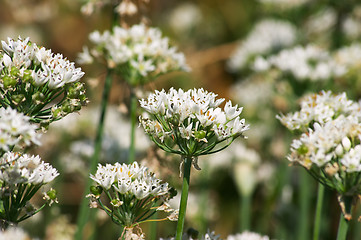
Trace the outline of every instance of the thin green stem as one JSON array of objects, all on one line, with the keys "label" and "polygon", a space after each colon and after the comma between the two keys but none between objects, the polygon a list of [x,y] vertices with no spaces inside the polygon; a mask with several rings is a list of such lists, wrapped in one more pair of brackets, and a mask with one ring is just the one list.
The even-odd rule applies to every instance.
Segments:
[{"label": "thin green stem", "polygon": [[[112,83],[112,72],[108,69],[107,75],[105,79],[104,88],[101,103],[101,110],[100,117],[97,129],[94,148],[94,153],[91,160],[89,173],[94,173],[96,169],[98,163],[101,150],[102,141],[105,118],[105,115],[107,107],[109,95]],[[88,206],[88,200],[85,196],[92,183],[92,179],[88,178],[85,189],[84,195],[81,204],[77,224],[78,227],[75,236],[75,240],[82,240],[83,232],[86,222],[89,222],[90,225],[93,220],[90,216],[90,210]],[[95,228],[90,228],[93,229]]]},{"label": "thin green stem", "polygon": [[136,121],[137,121],[136,117],[137,103],[137,99],[133,88],[131,88],[130,99],[130,113],[131,127],[130,142],[129,155],[128,159],[128,163],[133,163],[135,159],[135,139]]},{"label": "thin green stem", "polygon": [[242,232],[248,230],[248,231],[252,229],[250,229],[251,223],[251,194],[248,195],[242,194],[240,200],[241,200],[240,203],[240,232]]},{"label": "thin green stem", "polygon": [[309,236],[309,224],[310,202],[310,195],[311,191],[310,184],[310,177],[307,172],[303,169],[301,169],[300,176],[300,191],[299,195],[300,205],[300,220],[298,230],[298,240],[306,240],[310,239]]},{"label": "thin green stem", "polygon": [[178,222],[177,223],[176,240],[180,240],[182,239],[184,224],[185,219],[186,211],[188,196],[190,177],[191,165],[192,161],[192,157],[188,156],[184,158],[183,181],[181,197],[179,212]]},{"label": "thin green stem", "polygon": [[[156,240],[157,238],[157,223],[156,221],[152,221],[151,223],[150,221],[150,240]],[[153,216],[153,219],[156,220],[157,220],[158,215],[157,211]]]},{"label": "thin green stem", "polygon": [[337,240],[346,240],[349,224],[349,219],[348,221],[345,217],[345,214],[351,216],[352,210],[351,212],[352,206],[352,202],[353,198],[351,197],[344,197],[344,201],[345,213],[341,212],[340,214],[339,227],[338,226]]},{"label": "thin green stem", "polygon": [[324,194],[325,189],[323,184],[322,183],[318,183],[318,184],[317,203],[316,208],[314,225],[313,238],[313,240],[318,240],[319,238],[320,233],[320,229],[322,214],[322,209]]}]

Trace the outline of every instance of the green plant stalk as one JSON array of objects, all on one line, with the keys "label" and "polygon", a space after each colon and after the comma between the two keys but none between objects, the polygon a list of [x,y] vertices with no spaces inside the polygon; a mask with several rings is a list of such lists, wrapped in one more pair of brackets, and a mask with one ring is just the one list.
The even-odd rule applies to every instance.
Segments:
[{"label": "green plant stalk", "polygon": [[189,187],[192,158],[191,156],[188,156],[184,158],[183,179],[181,198],[179,211],[179,215],[177,225],[176,236],[176,240],[182,240],[183,231],[187,204]]},{"label": "green plant stalk", "polygon": [[[94,153],[91,159],[90,167],[89,172],[94,173],[96,169],[98,163],[101,150],[103,134],[104,125],[105,119],[105,115],[108,103],[109,96],[112,83],[112,74],[111,70],[108,70],[105,80],[103,93],[101,103],[101,111],[96,134],[94,149]],[[77,230],[75,234],[75,240],[82,240],[83,232],[86,222],[92,223],[94,218],[90,216],[95,214],[90,214],[90,209],[88,205],[89,200],[85,197],[87,194],[92,183],[92,181],[88,176],[83,197],[81,204],[77,221]],[[94,227],[90,229],[95,229]]]},{"label": "green plant stalk", "polygon": [[318,184],[317,203],[316,208],[314,224],[313,239],[314,240],[318,240],[319,238],[320,233],[320,229],[322,214],[322,208],[324,196],[324,193],[325,189],[323,184],[322,183],[318,183]]},{"label": "green plant stalk", "polygon": [[133,163],[135,160],[135,137],[136,123],[137,119],[136,117],[137,103],[137,99],[133,89],[131,87],[130,100],[130,113],[131,127],[130,142],[129,155],[128,160],[128,164]]},{"label": "green plant stalk", "polygon": [[241,194],[240,203],[240,232],[246,231],[246,230],[250,231],[251,221],[251,194],[245,195],[247,194]]},{"label": "green plant stalk", "polygon": [[298,230],[298,240],[306,240],[310,239],[308,235],[309,231],[309,224],[310,202],[310,177],[307,172],[303,169],[301,169],[300,176],[300,191],[299,195],[300,205],[300,220]]},{"label": "green plant stalk", "polygon": [[[341,212],[340,214],[339,227],[338,226],[337,240],[346,240],[349,225],[349,221],[345,219],[344,214]],[[351,216],[352,210],[352,202],[353,198],[351,197],[345,197],[345,201],[344,202],[345,206],[345,210],[346,214],[350,214]]]},{"label": "green plant stalk", "polygon": [[[148,239],[152,240],[156,240],[157,238],[157,223],[155,220],[154,222],[150,222],[150,238]],[[152,219],[156,219],[158,218],[158,214],[157,212],[153,215]]]}]

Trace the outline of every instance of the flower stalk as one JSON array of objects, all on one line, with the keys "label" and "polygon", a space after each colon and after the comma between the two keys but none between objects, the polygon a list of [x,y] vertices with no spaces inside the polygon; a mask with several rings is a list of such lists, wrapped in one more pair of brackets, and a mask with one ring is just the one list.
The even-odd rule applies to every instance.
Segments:
[{"label": "flower stalk", "polygon": [[324,195],[324,190],[325,192],[324,186],[322,183],[318,183],[318,184],[317,203],[316,208],[314,224],[313,240],[318,240],[319,238],[320,232],[320,228],[322,216],[322,207]]},{"label": "flower stalk", "polygon": [[184,161],[183,166],[184,164],[183,173],[183,180],[181,197],[177,227],[176,236],[176,240],[182,240],[183,231],[187,205],[189,187],[190,179],[190,175],[192,163],[192,157],[186,156],[188,157],[184,157]]},{"label": "flower stalk", "polygon": [[137,113],[136,115],[137,109],[137,98],[134,91],[134,88],[131,87],[130,90],[130,113],[131,127],[130,142],[129,155],[128,160],[128,164],[134,162],[135,158],[135,134],[137,118]]},{"label": "flower stalk", "polygon": [[[101,103],[101,112],[100,116],[95,140],[94,153],[91,160],[89,172],[94,173],[97,165],[99,161],[99,157],[100,155],[103,136],[103,132],[105,119],[105,115],[108,103],[109,96],[112,83],[112,71],[108,70],[105,80],[104,84],[104,88]],[[77,227],[78,225],[77,231],[75,235],[75,240],[82,240],[83,231],[85,224],[93,221],[89,218],[90,212],[88,206],[88,199],[84,197],[87,194],[85,191],[83,199],[81,203],[79,215],[77,222]],[[90,178],[86,184],[85,190],[90,188],[92,182]]]},{"label": "flower stalk", "polygon": [[352,210],[352,205],[353,197],[347,196],[343,196],[343,202],[341,205],[342,210],[340,214],[339,227],[338,226],[337,240],[346,240],[349,224],[350,218],[351,220]]}]

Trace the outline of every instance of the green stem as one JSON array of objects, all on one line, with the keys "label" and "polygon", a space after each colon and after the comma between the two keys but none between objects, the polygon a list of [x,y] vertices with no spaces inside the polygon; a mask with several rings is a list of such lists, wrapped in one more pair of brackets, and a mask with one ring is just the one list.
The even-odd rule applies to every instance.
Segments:
[{"label": "green stem", "polygon": [[241,194],[240,211],[241,209],[240,216],[240,228],[241,232],[248,230],[248,231],[252,229],[250,229],[251,217],[251,194],[249,195]]},{"label": "green stem", "polygon": [[310,181],[308,173],[303,169],[301,169],[300,176],[300,192],[299,196],[300,204],[300,221],[298,229],[298,240],[306,240],[310,239],[309,236],[309,224],[310,202]]},{"label": "green stem", "polygon": [[137,103],[137,99],[133,88],[131,88],[130,99],[130,110],[131,126],[130,143],[129,154],[128,163],[133,163],[135,159],[135,139],[136,121],[137,121],[136,117]]},{"label": "green stem", "polygon": [[322,207],[324,195],[324,190],[325,192],[324,186],[322,183],[318,183],[317,203],[316,208],[315,218],[314,225],[313,240],[318,240],[319,238],[320,232],[320,228],[322,212]]},{"label": "green stem", "polygon": [[178,222],[177,223],[176,240],[180,240],[182,239],[184,224],[186,212],[187,203],[189,186],[190,178],[191,165],[192,161],[192,157],[188,156],[184,158],[183,179],[181,198],[179,212]]},{"label": "green stem", "polygon": [[[150,225],[150,238],[148,239],[155,240],[157,239],[157,222],[155,221],[153,222],[151,222]],[[153,219],[157,219],[158,215],[157,211],[153,216]]]},{"label": "green stem", "polygon": [[[345,219],[345,217],[343,213],[342,212],[340,213],[339,228],[338,226],[337,240],[346,240],[349,224],[349,220]],[[351,197],[344,197],[345,212],[347,215],[351,215],[352,211],[351,212],[352,206],[352,202],[353,198]]]},{"label": "green stem", "polygon": [[[107,75],[105,79],[104,88],[101,103],[101,110],[100,117],[97,129],[94,148],[94,153],[91,160],[89,173],[94,173],[96,169],[98,163],[101,150],[102,141],[106,110],[108,102],[109,95],[112,83],[112,75],[111,70],[108,70]],[[87,221],[91,223],[93,219],[90,218],[90,210],[88,206],[88,202],[89,200],[85,197],[93,181],[88,177],[83,198],[81,204],[77,224],[78,227],[75,236],[75,240],[81,240],[83,235],[84,228]],[[90,229],[95,229],[94,227]]]}]

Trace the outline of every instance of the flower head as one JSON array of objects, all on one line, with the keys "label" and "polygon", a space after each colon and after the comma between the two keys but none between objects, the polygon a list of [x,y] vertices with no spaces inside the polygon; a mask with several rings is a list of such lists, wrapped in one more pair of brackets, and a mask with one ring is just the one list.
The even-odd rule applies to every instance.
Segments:
[{"label": "flower head", "polygon": [[[173,195],[173,190],[168,185],[168,183],[164,183],[159,179],[145,167],[139,165],[135,162],[129,165],[116,163],[114,164],[99,165],[96,174],[89,177],[96,183],[96,187],[92,186],[91,190],[92,194],[90,196],[93,202],[98,202],[97,206],[113,216],[112,219],[115,223],[128,227],[132,227],[139,223],[147,220],[156,211],[163,211],[168,212],[172,215],[175,210],[163,206],[168,206],[167,202]],[[99,197],[104,191],[110,197],[109,202],[112,207],[111,209],[104,206]]]},{"label": "flower head", "polygon": [[267,236],[263,236],[257,233],[247,231],[233,235],[229,235],[227,238],[227,240],[269,240],[269,237]]},{"label": "flower head", "polygon": [[15,145],[20,146],[24,145],[25,146],[29,146],[32,144],[40,145],[39,137],[40,139],[40,134],[36,132],[38,127],[36,124],[30,123],[30,117],[29,117],[10,108],[1,107],[0,110],[0,153],[8,151]]},{"label": "flower head", "polygon": [[[1,99],[1,105],[5,107],[10,107],[29,116],[32,121],[46,125],[55,120],[57,120],[71,112],[78,111],[87,101],[83,84],[79,82],[84,73],[71,62],[65,58],[60,54],[55,54],[43,47],[39,47],[34,43],[30,42],[29,38],[23,39],[20,38],[16,40],[9,38],[7,42],[2,41],[2,51],[0,51],[0,83],[1,89],[0,93]],[[61,101],[57,100],[59,96],[62,96]]]},{"label": "flower head", "polygon": [[108,62],[108,67],[116,69],[131,85],[143,84],[163,74],[173,71],[181,70],[182,71],[188,71],[189,69],[185,62],[185,56],[181,53],[177,52],[176,48],[170,46],[168,38],[164,37],[159,29],[147,27],[143,24],[139,24],[127,29],[116,26],[113,28],[112,32],[106,31],[102,34],[97,31],[90,34],[90,41],[96,45],[90,52],[87,48],[84,48],[84,52],[79,55],[79,62],[83,63],[87,63],[91,62],[91,57],[104,58]]},{"label": "flower head", "polygon": [[[149,95],[148,99],[144,99],[140,100],[140,105],[150,116],[140,116],[140,121],[145,131],[156,144],[165,151],[182,155],[195,157],[211,153],[229,145],[231,141],[240,136],[249,128],[244,119],[239,118],[243,108],[237,106],[233,106],[229,100],[226,104],[223,110],[219,106],[225,99],[216,99],[216,94],[207,91],[203,89],[192,89],[187,91],[171,89],[168,92],[163,91],[157,91]],[[232,140],[225,146],[220,144],[226,140]],[[216,146],[222,146],[216,150],[214,150]]]}]

